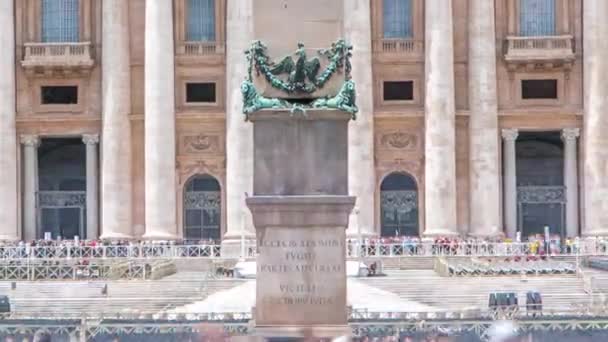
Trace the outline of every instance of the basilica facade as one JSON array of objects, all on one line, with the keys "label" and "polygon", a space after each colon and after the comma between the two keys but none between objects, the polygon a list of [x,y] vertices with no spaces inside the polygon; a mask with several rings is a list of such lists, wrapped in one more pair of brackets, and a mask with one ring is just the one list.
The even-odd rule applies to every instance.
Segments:
[{"label": "basilica facade", "polygon": [[349,193],[358,197],[347,232],[349,236],[422,236],[451,235],[493,237],[539,234],[547,227],[561,237],[608,235],[608,20],[607,0],[76,0],[1,0],[0,5],[0,155],[0,238],[10,240],[47,238],[170,239],[237,241],[254,237],[251,216],[243,201],[252,191],[253,153],[251,124],[244,120],[240,87],[248,68],[244,52],[257,38],[278,51],[302,41],[307,47],[326,48],[338,36],[353,45],[352,75],[357,87],[358,118],[349,126]]}]

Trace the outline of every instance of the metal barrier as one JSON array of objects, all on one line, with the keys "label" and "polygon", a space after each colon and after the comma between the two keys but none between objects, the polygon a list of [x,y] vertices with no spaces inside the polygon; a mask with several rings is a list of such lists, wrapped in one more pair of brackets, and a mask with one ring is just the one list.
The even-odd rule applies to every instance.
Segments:
[{"label": "metal barrier", "polygon": [[374,257],[416,257],[477,256],[486,256],[509,257],[533,255],[538,255],[542,252],[548,255],[579,256],[608,256],[608,241],[585,240],[560,248],[554,243],[547,251],[534,242],[472,242],[460,241],[453,243],[437,243],[430,241],[414,242],[410,241],[396,242],[384,242],[380,240],[350,240],[347,244],[347,257],[363,257],[367,258]]},{"label": "metal barrier", "polygon": [[[499,242],[461,241],[449,243],[437,243],[430,241],[412,241],[386,242],[379,239],[371,239],[359,240],[347,240],[346,247],[347,257],[382,258],[453,256],[487,256],[508,257],[532,255],[537,255],[541,253],[541,248],[547,255],[572,256],[608,256],[608,240],[590,239],[581,240],[568,245],[559,247],[554,242],[547,251],[534,242]],[[69,242],[51,246],[0,245],[0,259],[103,259],[116,258],[149,259],[198,258],[218,259],[223,257],[221,244],[162,244],[142,243],[126,245],[102,245],[94,246],[80,245],[76,246]],[[254,241],[243,242],[241,257],[254,258],[257,254],[257,247]]]},{"label": "metal barrier", "polygon": [[96,263],[87,265],[63,263],[54,264],[22,262],[18,263],[0,263],[0,280],[5,281],[25,281],[48,280],[72,280],[95,279],[148,279],[151,274],[152,265],[144,262],[128,261],[123,262],[107,264]]},{"label": "metal barrier", "polygon": [[[376,311],[364,309],[349,310],[348,317],[349,322],[368,321],[405,321],[459,319],[501,319],[507,316],[513,319],[525,319],[542,317],[545,319],[569,317],[582,319],[592,317],[598,319],[603,318],[608,320],[608,308],[604,306],[595,306],[589,305],[547,309],[542,310],[542,314],[538,314],[538,311],[530,312],[525,305],[513,305],[508,307],[488,308],[473,308],[458,310],[410,311]],[[85,313],[81,312],[64,312],[59,317],[55,314],[22,311],[0,314],[1,319],[69,319],[104,320],[119,320],[126,321],[142,319],[165,321],[222,321],[227,322],[250,321],[253,317],[251,312],[178,312],[173,310],[165,311],[149,311],[133,309],[129,311]]]}]

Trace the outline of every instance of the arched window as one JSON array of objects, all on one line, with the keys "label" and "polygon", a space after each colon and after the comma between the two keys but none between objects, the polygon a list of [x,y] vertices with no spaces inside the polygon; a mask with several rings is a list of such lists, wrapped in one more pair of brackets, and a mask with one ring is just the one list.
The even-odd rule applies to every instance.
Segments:
[{"label": "arched window", "polygon": [[215,0],[187,0],[187,41],[215,41]]},{"label": "arched window", "polygon": [[555,0],[520,0],[520,36],[546,36],[555,34],[555,21],[556,11]]},{"label": "arched window", "polygon": [[383,26],[384,38],[399,38],[404,39],[412,37],[412,0],[384,0],[383,5]]},{"label": "arched window", "polygon": [[42,22],[42,42],[79,42],[79,0],[42,0],[41,4]]},{"label": "arched window", "polygon": [[392,173],[385,178],[382,183],[380,188],[381,196],[381,236],[419,236],[418,210],[418,203],[417,186],[415,180],[409,175],[402,173]]},{"label": "arched window", "polygon": [[188,181],[185,186],[184,203],[184,239],[189,240],[204,240],[209,239],[220,240],[221,200],[221,191],[219,182],[214,178],[207,175],[195,176]]}]

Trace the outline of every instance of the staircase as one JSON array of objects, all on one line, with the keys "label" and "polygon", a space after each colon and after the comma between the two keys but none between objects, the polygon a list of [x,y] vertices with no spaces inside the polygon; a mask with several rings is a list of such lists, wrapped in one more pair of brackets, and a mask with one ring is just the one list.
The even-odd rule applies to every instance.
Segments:
[{"label": "staircase", "polygon": [[441,277],[431,270],[387,270],[388,277],[380,277],[360,278],[361,282],[396,294],[405,299],[415,301],[446,310],[460,310],[472,308],[484,309],[488,307],[488,297],[491,292],[517,292],[520,304],[525,304],[525,295],[527,291],[539,291],[543,297],[543,310],[571,310],[575,304],[588,303],[590,298],[584,290],[582,278],[571,275],[550,276],[552,275],[520,277],[522,276],[476,277]]},{"label": "staircase", "polygon": [[[434,256],[425,257],[427,256],[416,256],[414,257],[385,257],[381,258],[382,266],[384,270],[432,270],[434,265]],[[365,260],[366,264],[370,264],[372,262],[376,260]]]},{"label": "staircase", "polygon": [[[193,272],[181,272],[161,279],[153,281],[137,280],[102,281],[53,281],[17,282],[16,290],[11,290],[9,282],[0,282],[0,295],[9,295],[12,312],[25,314],[74,316],[122,313],[135,313],[139,312],[154,313],[161,310],[183,305],[202,299],[215,292],[231,288],[242,283],[240,279],[206,279],[207,273]],[[107,283],[107,295],[102,293],[103,289]]]}]

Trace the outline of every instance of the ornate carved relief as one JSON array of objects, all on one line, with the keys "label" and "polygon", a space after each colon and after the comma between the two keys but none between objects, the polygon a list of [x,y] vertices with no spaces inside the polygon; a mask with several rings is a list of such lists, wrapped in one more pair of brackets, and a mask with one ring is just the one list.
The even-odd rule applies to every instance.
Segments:
[{"label": "ornate carved relief", "polygon": [[415,134],[404,132],[398,131],[396,132],[388,133],[381,136],[380,142],[381,146],[391,149],[405,149],[412,150],[418,148],[418,136]]},{"label": "ornate carved relief", "polygon": [[85,207],[86,203],[86,192],[82,191],[39,191],[38,193],[39,207],[54,207],[58,208],[67,207]]},{"label": "ornate carved relief", "polygon": [[182,154],[196,154],[205,152],[206,153],[217,153],[221,152],[221,148],[220,137],[217,135],[208,135],[201,133],[196,135],[186,135],[182,136],[182,140],[180,145]]},{"label": "ornate carved relief", "polygon": [[179,183],[182,184],[187,181],[189,177],[195,174],[209,174],[219,179],[223,175],[225,168],[225,158],[214,158],[202,160],[200,159],[192,160],[177,160],[177,167],[179,178]]},{"label": "ornate carved relief", "polygon": [[380,161],[378,166],[383,170],[400,171],[405,171],[413,175],[421,176],[423,162],[422,159],[414,160],[407,160],[399,158],[396,158],[392,160],[386,160]]},{"label": "ornate carved relief", "polygon": [[566,203],[565,192],[565,187],[561,186],[519,186],[517,189],[517,197],[518,203]]},{"label": "ornate carved relief", "polygon": [[413,210],[418,208],[418,190],[400,190],[398,191],[381,191],[381,204],[382,208],[386,211],[393,211],[405,213],[409,213]]}]

